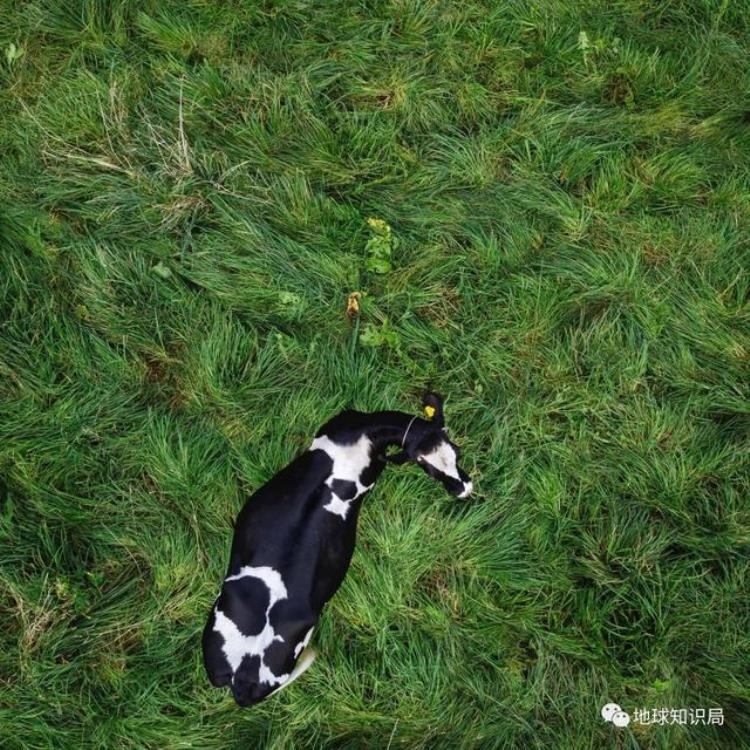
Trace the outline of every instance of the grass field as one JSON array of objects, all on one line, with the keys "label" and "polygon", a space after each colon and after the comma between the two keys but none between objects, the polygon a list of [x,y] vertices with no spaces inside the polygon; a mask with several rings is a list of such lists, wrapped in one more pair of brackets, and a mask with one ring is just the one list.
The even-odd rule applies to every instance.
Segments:
[{"label": "grass field", "polygon": [[[155,0],[0,0],[0,746],[5,750],[60,748],[204,749],[281,748],[749,748],[750,742],[750,3],[744,0],[511,0],[494,2]],[[470,502],[456,501],[415,467],[390,468],[364,503],[354,564],[312,639],[320,658],[302,680],[256,708],[241,710],[202,673],[200,633],[224,572],[234,517],[248,495],[307,445],[318,426],[342,408],[418,410],[420,391],[429,386],[445,394],[448,423],[477,489]],[[609,700],[626,708],[723,708],[725,726],[606,725],[598,711]],[[347,296],[362,291],[358,316],[347,317]]]}]

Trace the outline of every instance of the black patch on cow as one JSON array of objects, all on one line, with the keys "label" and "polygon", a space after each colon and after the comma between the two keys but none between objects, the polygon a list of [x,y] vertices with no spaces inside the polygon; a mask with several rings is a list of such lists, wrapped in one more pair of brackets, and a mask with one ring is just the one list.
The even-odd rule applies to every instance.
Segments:
[{"label": "black patch on cow", "polygon": [[273,628],[275,633],[281,636],[288,645],[294,645],[307,630],[314,625],[316,619],[315,614],[304,600],[300,600],[293,598],[287,598],[276,603],[269,614],[269,622]]},{"label": "black patch on cow", "polygon": [[239,705],[244,706],[249,705],[260,700],[271,691],[271,687],[259,685],[259,672],[261,661],[258,655],[244,657],[234,677],[232,685],[232,691],[236,701]]},{"label": "black patch on cow", "polygon": [[232,670],[222,650],[223,638],[220,634],[213,630],[215,622],[215,614],[213,608],[203,633],[203,648],[204,664],[211,683],[216,687],[222,687],[230,684],[233,676]]},{"label": "black patch on cow", "polygon": [[320,495],[320,505],[323,506],[327,505],[332,499],[332,490],[326,485],[324,485],[321,490]]},{"label": "black patch on cow", "polygon": [[442,442],[447,440],[447,436],[440,431],[426,432],[417,443],[415,447],[416,452],[420,454],[425,454],[430,453],[439,446]]},{"label": "black patch on cow", "polygon": [[273,641],[266,649],[264,656],[264,664],[277,676],[290,673],[293,667],[295,661],[292,650],[297,641],[294,644],[277,641]]},{"label": "black patch on cow", "polygon": [[342,500],[350,500],[354,498],[357,493],[357,487],[356,483],[348,480],[334,479],[331,484],[332,491]]},{"label": "black patch on cow", "polygon": [[257,682],[259,678],[259,674],[261,659],[259,655],[248,655],[244,656],[235,676],[235,681],[242,682],[246,680]]},{"label": "black patch on cow", "polygon": [[385,466],[385,462],[383,459],[373,456],[369,465],[362,470],[359,480],[364,486],[369,486],[373,484]]},{"label": "black patch on cow", "polygon": [[222,592],[217,603],[217,608],[236,625],[240,632],[245,636],[258,635],[266,625],[266,614],[270,601],[270,596],[268,588],[264,581],[251,576],[246,576],[239,579],[225,582]]}]

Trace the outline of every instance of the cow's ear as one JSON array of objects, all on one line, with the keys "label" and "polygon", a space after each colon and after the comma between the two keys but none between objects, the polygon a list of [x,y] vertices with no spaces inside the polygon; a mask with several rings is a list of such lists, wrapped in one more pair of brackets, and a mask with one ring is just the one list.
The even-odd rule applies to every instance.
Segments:
[{"label": "cow's ear", "polygon": [[443,411],[443,400],[441,396],[433,392],[428,392],[424,394],[422,401],[425,417],[437,426],[442,427],[444,422]]},{"label": "cow's ear", "polygon": [[402,450],[398,452],[390,455],[385,455],[385,460],[390,463],[393,463],[399,465],[404,463],[409,460],[409,456],[406,450]]}]

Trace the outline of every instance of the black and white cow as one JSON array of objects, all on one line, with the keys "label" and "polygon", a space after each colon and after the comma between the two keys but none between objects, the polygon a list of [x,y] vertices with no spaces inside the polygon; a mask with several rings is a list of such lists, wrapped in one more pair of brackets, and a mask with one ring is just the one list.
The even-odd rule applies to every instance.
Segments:
[{"label": "black and white cow", "polygon": [[[214,686],[229,686],[239,706],[256,703],[296,678],[309,667],[316,655],[306,647],[323,608],[339,587],[347,571],[354,550],[357,520],[362,497],[372,486],[388,462],[401,463],[413,460],[460,499],[469,495],[473,486],[466,473],[458,467],[458,451],[444,431],[442,401],[435,393],[424,396],[425,413],[433,416],[430,420],[395,411],[368,413],[346,410],[321,427],[309,449],[285,467],[250,497],[237,518],[228,571],[203,633],[204,662],[210,680]],[[399,453],[386,456],[387,448],[398,445]]]}]

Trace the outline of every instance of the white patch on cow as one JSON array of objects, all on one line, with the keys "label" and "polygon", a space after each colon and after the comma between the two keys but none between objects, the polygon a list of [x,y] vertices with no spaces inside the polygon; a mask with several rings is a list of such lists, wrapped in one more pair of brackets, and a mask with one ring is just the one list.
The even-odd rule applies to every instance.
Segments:
[{"label": "white patch on cow", "polygon": [[287,590],[279,573],[271,567],[265,566],[255,567],[243,566],[238,574],[226,578],[226,582],[240,579],[249,576],[260,579],[269,589],[269,604],[266,610],[266,623],[259,634],[247,636],[242,634],[236,624],[217,607],[215,611],[214,631],[220,634],[224,640],[222,650],[234,674],[246,656],[260,656],[259,682],[272,685],[281,685],[289,679],[289,674],[275,675],[264,663],[265,652],[272,642],[285,640],[280,635],[276,634],[269,620],[270,611],[276,602],[287,598]]},{"label": "white patch on cow", "polygon": [[354,497],[344,501],[332,491],[331,500],[322,508],[345,519],[352,502],[370,489],[371,485],[366,486],[361,483],[360,476],[363,470],[371,464],[371,441],[363,434],[355,444],[339,444],[324,435],[316,438],[310,446],[310,450],[322,450],[331,458],[333,465],[331,474],[326,481],[326,485],[331,487],[336,479],[356,483],[356,492]]},{"label": "white patch on cow", "polygon": [[473,489],[473,484],[471,481],[464,483],[464,488],[462,492],[457,496],[460,499],[466,498],[472,493]]},{"label": "white patch on cow", "polygon": [[302,640],[295,646],[294,653],[294,657],[297,658],[302,650],[307,646],[310,640],[314,628],[312,626],[306,634]]},{"label": "white patch on cow", "polygon": [[345,520],[352,500],[342,500],[333,492],[331,499],[327,504],[323,506],[324,509],[334,514],[341,516],[341,518]]},{"label": "white patch on cow", "polygon": [[429,464],[437,470],[446,475],[455,479],[460,480],[456,460],[456,453],[453,447],[447,441],[442,441],[432,451],[419,457],[419,460]]}]

